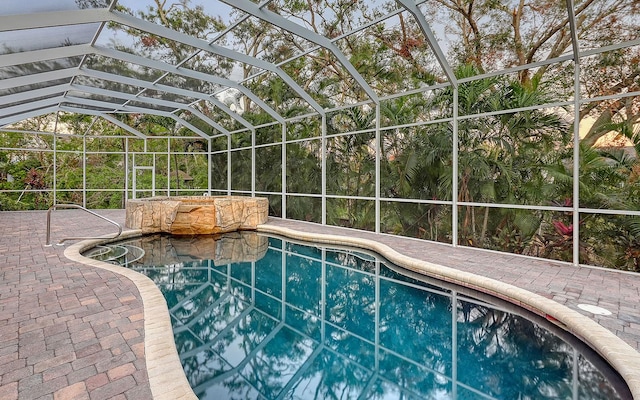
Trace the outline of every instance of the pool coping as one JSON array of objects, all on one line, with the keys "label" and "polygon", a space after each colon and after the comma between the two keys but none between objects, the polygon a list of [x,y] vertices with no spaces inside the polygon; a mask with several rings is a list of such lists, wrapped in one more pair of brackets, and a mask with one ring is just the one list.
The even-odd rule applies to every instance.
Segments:
[{"label": "pool coping", "polygon": [[[258,226],[257,232],[276,234],[295,239],[325,244],[344,245],[367,249],[378,253],[393,263],[412,271],[493,295],[530,311],[543,317],[579,338],[597,352],[621,375],[635,399],[640,399],[640,353],[610,331],[591,319],[555,301],[510,284],[486,277],[406,256],[386,245],[371,239],[328,234],[312,233],[266,223]],[[65,257],[83,264],[108,270],[129,278],[138,288],[144,306],[145,356],[150,388],[155,400],[184,399],[197,399],[186,378],[176,349],[167,304],[158,287],[146,276],[123,267],[83,257],[81,252],[91,247],[113,241],[115,239],[98,239],[79,242],[67,248],[64,253]],[[137,237],[143,234],[141,230],[130,230],[123,233],[118,239]]]}]

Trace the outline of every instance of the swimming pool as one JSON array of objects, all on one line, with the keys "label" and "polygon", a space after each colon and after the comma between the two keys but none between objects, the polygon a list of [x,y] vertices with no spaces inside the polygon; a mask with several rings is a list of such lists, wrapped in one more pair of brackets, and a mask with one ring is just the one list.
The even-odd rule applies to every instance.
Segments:
[{"label": "swimming pool", "polygon": [[200,398],[401,398],[545,398],[630,398],[620,378],[595,354],[579,342],[543,320],[496,300],[489,304],[488,297],[449,284],[428,282],[399,269],[376,255],[362,250],[321,247],[253,233],[226,235],[215,241],[212,237],[187,238],[160,236],[131,239],[119,244],[121,258],[131,268],[147,275],[158,285],[167,300],[181,362],[194,391]]}]

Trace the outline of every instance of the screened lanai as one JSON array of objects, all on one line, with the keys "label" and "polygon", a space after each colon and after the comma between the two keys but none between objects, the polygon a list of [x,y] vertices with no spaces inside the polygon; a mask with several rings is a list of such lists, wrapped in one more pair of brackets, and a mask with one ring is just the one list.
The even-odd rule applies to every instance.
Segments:
[{"label": "screened lanai", "polygon": [[71,203],[92,209],[123,208],[128,199],[156,196],[193,195],[236,195],[268,197],[271,216],[563,261],[635,271],[640,271],[640,98],[640,4],[637,0],[483,1],[466,0],[274,1],[45,0],[3,2],[0,18],[0,211],[46,209],[54,204]]}]

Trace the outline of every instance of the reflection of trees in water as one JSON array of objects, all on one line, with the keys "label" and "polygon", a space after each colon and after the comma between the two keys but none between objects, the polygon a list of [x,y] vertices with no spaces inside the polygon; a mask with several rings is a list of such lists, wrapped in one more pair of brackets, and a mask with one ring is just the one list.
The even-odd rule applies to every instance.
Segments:
[{"label": "reflection of trees in water", "polygon": [[356,334],[368,340],[374,341],[375,323],[375,279],[370,275],[360,273],[356,271],[338,267],[328,266],[326,276],[327,276],[326,289],[327,293],[326,298],[327,321]]},{"label": "reflection of trees in water", "polygon": [[[525,398],[548,399],[572,398],[573,382],[574,348],[542,327],[519,316],[460,300],[458,312],[458,365],[471,366],[475,368],[458,368],[459,380],[487,394],[501,398]],[[612,388],[600,388],[603,382],[602,374],[590,364],[578,362],[580,377],[580,391],[589,393],[588,398],[618,398]]]},{"label": "reflection of trees in water", "polygon": [[451,301],[449,297],[432,293],[426,293],[421,290],[382,280],[380,284],[380,296],[382,300],[381,304],[379,328],[381,345],[431,369],[447,376],[451,376],[452,342],[451,334],[452,330]]},{"label": "reflection of trees in water", "polygon": [[[397,280],[400,276],[368,255],[340,250],[326,250],[273,240],[270,249],[259,262],[216,266],[205,261],[184,263],[167,267],[147,268],[147,272],[166,294],[174,326],[176,342],[186,375],[199,397],[240,399],[266,397],[338,399],[362,396],[369,398],[449,398],[455,394],[460,398],[471,398],[480,393],[498,398],[556,399],[573,397],[574,348],[538,325],[521,317],[458,299],[453,310],[450,291],[439,293],[433,285],[424,284],[430,291],[421,290],[419,281],[405,277],[409,286]],[[581,355],[577,361],[581,397],[599,399],[615,398],[616,394],[600,372]],[[284,255],[278,248],[289,250]]]},{"label": "reflection of trees in water", "polygon": [[[415,363],[383,350],[380,354],[379,359],[379,370],[376,372],[388,382],[379,381],[374,390],[379,398],[392,398],[393,393],[398,392],[403,393],[403,396],[419,398],[451,398],[452,386],[450,379],[445,375],[440,374],[427,367]],[[409,352],[400,354],[403,356],[409,355]]]},{"label": "reflection of trees in water", "polygon": [[361,367],[341,356],[326,350],[323,350],[316,356],[309,367],[291,389],[286,397],[324,399],[335,399],[356,398],[365,388],[371,372]]},{"label": "reflection of trees in water", "polygon": [[319,261],[293,256],[289,256],[287,259],[287,265],[296,265],[296,268],[287,268],[286,275],[286,295],[287,303],[313,315],[320,315],[322,306],[322,273],[322,265]]},{"label": "reflection of trees in water", "polygon": [[586,360],[584,356],[580,355],[578,358],[578,374],[580,379],[579,392],[579,398],[591,399],[602,398],[618,398],[617,394],[610,384],[600,371],[590,362]]},{"label": "reflection of trees in water", "polygon": [[302,367],[312,352],[312,341],[286,328],[281,328],[276,334],[247,364],[240,374],[263,394],[268,398],[275,398],[300,367]]}]

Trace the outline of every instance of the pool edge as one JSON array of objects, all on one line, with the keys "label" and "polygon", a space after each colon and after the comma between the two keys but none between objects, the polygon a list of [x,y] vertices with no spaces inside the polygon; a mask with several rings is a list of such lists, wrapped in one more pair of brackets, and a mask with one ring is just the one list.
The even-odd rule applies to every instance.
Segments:
[{"label": "pool edge", "polygon": [[628,344],[614,334],[591,319],[557,302],[521,288],[497,280],[406,256],[386,245],[375,240],[337,235],[314,233],[309,233],[285,227],[264,224],[258,226],[258,232],[276,234],[296,239],[325,244],[335,244],[359,247],[375,251],[397,265],[416,272],[491,294],[542,316],[576,336],[602,356],[622,377],[628,386],[634,399],[640,399],[640,354]]}]

